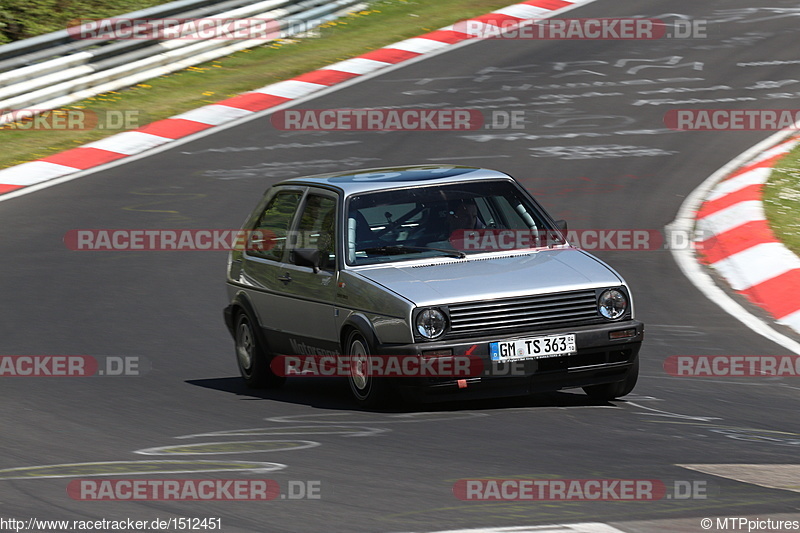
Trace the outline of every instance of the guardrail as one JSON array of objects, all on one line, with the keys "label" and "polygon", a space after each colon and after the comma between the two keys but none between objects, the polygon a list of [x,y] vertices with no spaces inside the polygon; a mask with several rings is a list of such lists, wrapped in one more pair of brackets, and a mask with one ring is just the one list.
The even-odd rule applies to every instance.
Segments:
[{"label": "guardrail", "polygon": [[[73,51],[81,46],[82,42],[75,42],[67,30],[58,31],[0,46],[0,72],[24,66],[48,57],[54,57]],[[148,18],[161,18],[184,13],[190,10],[195,10],[211,4],[217,4],[219,0],[180,0],[170,3],[121,15],[123,17],[143,19]],[[251,2],[253,0],[237,0],[237,7]]]},{"label": "guardrail", "polygon": [[169,17],[184,19],[214,18],[244,20],[243,29],[267,20],[279,33],[268,37],[240,40],[218,39],[193,39],[191,29],[177,39],[157,40],[75,39],[78,30],[74,28],[0,46],[0,114],[0,124],[18,120],[18,114],[9,111],[22,109],[43,111],[57,108],[102,93],[122,89],[146,80],[281,38],[302,34],[310,29],[337,18],[347,12],[365,7],[365,0],[264,0],[255,3],[251,0],[230,0],[209,5],[216,0],[182,0],[116,17],[120,19],[163,19]]}]

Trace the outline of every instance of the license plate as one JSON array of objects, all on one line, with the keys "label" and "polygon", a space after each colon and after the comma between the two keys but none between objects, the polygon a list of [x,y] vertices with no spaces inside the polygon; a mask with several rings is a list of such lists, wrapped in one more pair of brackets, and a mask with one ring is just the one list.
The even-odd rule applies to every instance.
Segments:
[{"label": "license plate", "polygon": [[532,359],[554,357],[576,353],[575,334],[561,335],[544,336],[495,342],[490,343],[490,353],[492,361],[502,361],[522,359]]}]

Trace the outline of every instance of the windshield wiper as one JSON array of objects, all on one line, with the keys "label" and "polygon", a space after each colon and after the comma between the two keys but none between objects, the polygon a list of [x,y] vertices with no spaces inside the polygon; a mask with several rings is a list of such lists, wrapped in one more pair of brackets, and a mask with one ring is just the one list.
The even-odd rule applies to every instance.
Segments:
[{"label": "windshield wiper", "polygon": [[435,251],[440,252],[449,256],[461,259],[466,258],[466,254],[464,252],[456,250],[431,247],[396,245],[385,245],[387,246],[374,247],[358,250],[369,253],[383,253],[389,255],[399,254],[416,251],[420,252],[425,251]]}]

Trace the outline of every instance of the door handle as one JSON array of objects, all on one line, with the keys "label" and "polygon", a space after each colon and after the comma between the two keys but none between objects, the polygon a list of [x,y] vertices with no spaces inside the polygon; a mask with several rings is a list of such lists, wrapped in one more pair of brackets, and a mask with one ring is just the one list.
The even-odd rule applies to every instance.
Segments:
[{"label": "door handle", "polygon": [[292,281],[292,279],[289,273],[288,272],[283,276],[281,276],[277,278],[277,279],[285,284],[285,285]]}]

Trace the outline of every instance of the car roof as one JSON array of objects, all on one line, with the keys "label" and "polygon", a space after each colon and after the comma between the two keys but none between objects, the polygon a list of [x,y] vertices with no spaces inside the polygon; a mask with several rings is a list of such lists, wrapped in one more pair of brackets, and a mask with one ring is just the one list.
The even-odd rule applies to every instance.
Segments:
[{"label": "car roof", "polygon": [[289,179],[280,182],[275,185],[313,185],[339,189],[347,196],[355,194],[391,189],[430,185],[439,185],[458,182],[492,179],[514,180],[511,176],[499,171],[476,167],[452,165],[418,165],[412,166],[375,168],[324,174]]}]

